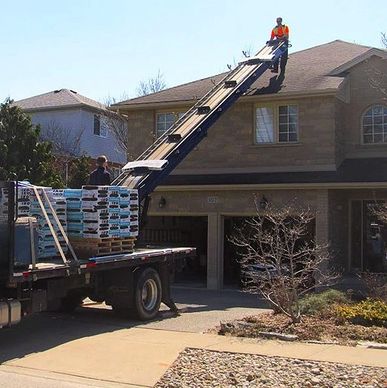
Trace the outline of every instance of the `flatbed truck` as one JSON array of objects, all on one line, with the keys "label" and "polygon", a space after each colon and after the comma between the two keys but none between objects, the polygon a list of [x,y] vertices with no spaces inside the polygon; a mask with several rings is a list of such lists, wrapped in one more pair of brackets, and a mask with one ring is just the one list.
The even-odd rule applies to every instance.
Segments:
[{"label": "flatbed truck", "polygon": [[[0,326],[5,327],[15,325],[25,316],[38,312],[50,310],[58,310],[71,311],[81,304],[82,300],[87,297],[96,302],[104,302],[112,307],[117,313],[127,315],[132,314],[142,320],[154,319],[162,302],[172,310],[178,311],[170,295],[170,270],[175,260],[195,255],[195,248],[185,248],[135,249],[134,253],[109,255],[64,261],[54,257],[34,265],[20,266],[15,260],[15,247],[20,247],[16,230],[18,225],[17,202],[17,182],[0,182],[0,189],[5,188],[9,191],[8,216],[6,220],[0,218]],[[230,72],[161,136],[135,161],[124,166],[122,174],[112,183],[138,190],[141,211],[140,220],[145,219],[149,203],[149,195],[163,180],[197,145],[207,134],[208,130],[217,120],[287,49],[286,42],[269,41],[255,56],[243,60],[235,69]]]}]

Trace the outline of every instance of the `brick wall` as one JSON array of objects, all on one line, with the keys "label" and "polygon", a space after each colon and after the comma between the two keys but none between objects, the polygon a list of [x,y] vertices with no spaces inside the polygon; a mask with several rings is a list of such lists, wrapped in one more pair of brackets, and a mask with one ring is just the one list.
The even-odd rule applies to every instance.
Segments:
[{"label": "brick wall", "polygon": [[[294,99],[281,102],[281,105],[292,104],[298,105],[299,113],[299,144],[282,144],[258,145],[254,143],[255,127],[255,115],[256,103],[250,102],[240,102],[231,107],[208,131],[208,135],[188,157],[179,166],[179,173],[188,173],[208,170],[219,171],[245,168],[256,171],[265,170],[274,171],[275,169],[302,168],[306,166],[310,168],[323,169],[328,165],[335,165],[335,100],[332,96]],[[125,112],[129,117],[129,131],[130,137],[129,154],[135,157],[144,150],[154,141],[155,125],[155,111],[147,111]]]}]

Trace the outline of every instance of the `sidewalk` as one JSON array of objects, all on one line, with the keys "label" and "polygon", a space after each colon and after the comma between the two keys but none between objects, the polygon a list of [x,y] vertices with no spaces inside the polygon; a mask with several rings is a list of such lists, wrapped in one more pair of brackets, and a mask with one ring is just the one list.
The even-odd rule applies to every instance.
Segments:
[{"label": "sidewalk", "polygon": [[28,370],[36,370],[96,380],[100,383],[113,382],[130,387],[152,387],[173,363],[181,351],[188,347],[199,348],[218,351],[234,352],[286,357],[318,361],[326,361],[368,366],[387,367],[387,350],[346,347],[342,346],[280,342],[280,341],[244,339],[207,334],[181,332],[143,328],[129,328],[78,339],[60,345],[42,352],[28,355],[22,358],[8,361],[2,365]]}]

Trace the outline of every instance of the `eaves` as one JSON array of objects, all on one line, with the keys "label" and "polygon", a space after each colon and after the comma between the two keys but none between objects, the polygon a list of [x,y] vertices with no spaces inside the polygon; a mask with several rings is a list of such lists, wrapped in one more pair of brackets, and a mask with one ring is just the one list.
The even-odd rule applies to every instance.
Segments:
[{"label": "eaves", "polygon": [[[284,92],[280,94],[255,95],[243,96],[235,103],[248,102],[282,100],[287,100],[291,98],[305,98],[327,96],[336,96],[339,88],[331,88],[327,89],[310,91],[302,91]],[[112,106],[112,109],[122,112],[123,111],[158,110],[156,109],[175,108],[195,104],[198,100],[194,99],[188,100],[167,101],[143,103]]]},{"label": "eaves", "polygon": [[387,182],[339,182],[331,183],[301,183],[267,184],[248,184],[226,185],[190,185],[158,186],[154,191],[161,192],[181,192],[188,191],[192,192],[209,191],[240,191],[263,190],[286,190],[293,189],[297,190],[308,189],[387,189]]}]

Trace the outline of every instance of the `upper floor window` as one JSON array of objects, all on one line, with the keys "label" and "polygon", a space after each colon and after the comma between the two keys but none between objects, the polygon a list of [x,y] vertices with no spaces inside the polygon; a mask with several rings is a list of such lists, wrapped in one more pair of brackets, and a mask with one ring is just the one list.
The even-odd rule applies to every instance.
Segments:
[{"label": "upper floor window", "polygon": [[380,105],[374,105],[365,112],[362,119],[362,130],[363,142],[364,144],[383,143],[387,143],[387,107]]},{"label": "upper floor window", "polygon": [[98,115],[94,115],[94,135],[105,137],[107,136],[107,131],[106,126],[101,119],[102,118]]},{"label": "upper floor window", "polygon": [[259,107],[256,109],[255,134],[255,140],[257,144],[287,143],[296,142],[298,141],[298,107],[295,105],[283,105],[279,106],[273,106]]},{"label": "upper floor window", "polygon": [[156,136],[159,137],[161,136],[185,113],[183,112],[164,112],[160,113],[157,113],[156,118]]}]

